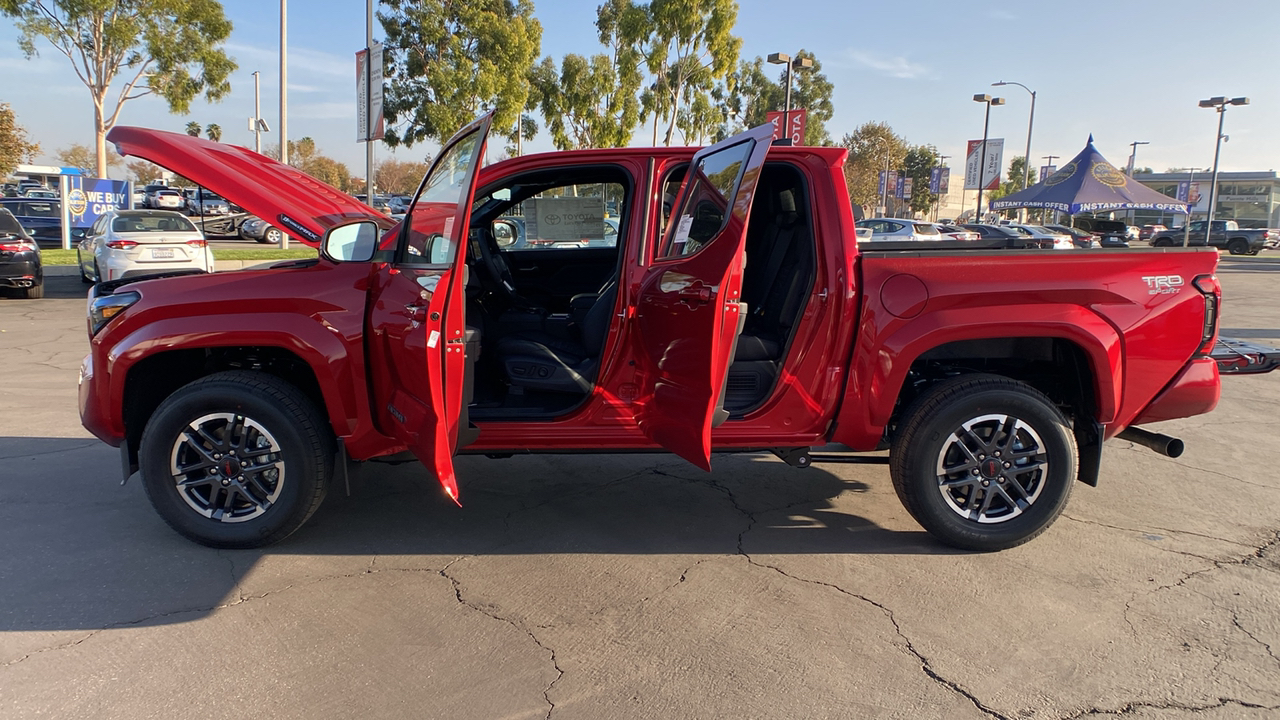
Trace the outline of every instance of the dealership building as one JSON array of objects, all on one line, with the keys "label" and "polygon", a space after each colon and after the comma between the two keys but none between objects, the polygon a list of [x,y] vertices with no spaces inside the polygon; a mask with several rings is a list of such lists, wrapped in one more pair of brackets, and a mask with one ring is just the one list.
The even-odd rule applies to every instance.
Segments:
[{"label": "dealership building", "polygon": [[[1275,171],[1260,172],[1220,172],[1218,176],[1218,201],[1215,211],[1215,219],[1236,220],[1240,226],[1253,228],[1280,227],[1280,182]],[[1135,174],[1134,179],[1154,190],[1171,197],[1178,197],[1179,183],[1190,182],[1190,198],[1196,201],[1192,209],[1193,219],[1202,219],[1207,215],[1212,177],[1210,172],[1182,173]],[[1136,210],[1131,224],[1160,224],[1169,227],[1182,226],[1183,215],[1151,210]]]}]

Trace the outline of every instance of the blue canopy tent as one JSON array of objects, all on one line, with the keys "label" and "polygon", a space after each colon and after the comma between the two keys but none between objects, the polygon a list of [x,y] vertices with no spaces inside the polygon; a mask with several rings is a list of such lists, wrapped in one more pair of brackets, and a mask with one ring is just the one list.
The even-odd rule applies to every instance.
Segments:
[{"label": "blue canopy tent", "polygon": [[1189,212],[1189,205],[1155,191],[1133,180],[1107,161],[1097,150],[1091,134],[1084,149],[1069,162],[1042,182],[1018,192],[991,202],[988,207],[994,211],[1021,208],[1046,208],[1073,215],[1083,212],[1105,212],[1117,210],[1151,209],[1184,214]]}]

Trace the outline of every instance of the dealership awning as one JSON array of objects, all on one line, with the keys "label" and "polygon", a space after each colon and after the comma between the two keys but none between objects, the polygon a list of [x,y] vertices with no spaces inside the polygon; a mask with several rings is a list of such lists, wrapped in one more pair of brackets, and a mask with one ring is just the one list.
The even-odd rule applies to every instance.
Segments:
[{"label": "dealership awning", "polygon": [[994,211],[1021,208],[1047,208],[1074,215],[1083,212],[1105,212],[1117,210],[1145,209],[1187,214],[1189,205],[1155,191],[1127,176],[1104,158],[1096,148],[1091,134],[1085,148],[1069,162],[1042,182],[1018,192],[991,202],[988,207]]}]

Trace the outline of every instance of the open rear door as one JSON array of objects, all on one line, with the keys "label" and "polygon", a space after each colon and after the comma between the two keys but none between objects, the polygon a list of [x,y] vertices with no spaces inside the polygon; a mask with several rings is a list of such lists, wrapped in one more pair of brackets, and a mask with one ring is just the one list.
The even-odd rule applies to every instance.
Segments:
[{"label": "open rear door", "polygon": [[466,238],[475,183],[492,118],[491,112],[466,127],[443,146],[423,181],[405,219],[390,264],[374,274],[367,330],[376,420],[380,430],[404,443],[434,473],[455,503],[459,496],[452,460],[456,449],[465,402],[468,338],[464,300]]},{"label": "open rear door", "polygon": [[740,303],[745,238],[753,197],[773,132],[772,125],[759,126],[698,152],[693,159],[664,237],[656,248],[654,261],[645,277],[638,301],[636,328],[649,362],[647,370],[652,383],[638,418],[642,430],[650,439],[705,470],[710,470],[711,428],[728,417],[723,408],[723,388],[745,312]]}]

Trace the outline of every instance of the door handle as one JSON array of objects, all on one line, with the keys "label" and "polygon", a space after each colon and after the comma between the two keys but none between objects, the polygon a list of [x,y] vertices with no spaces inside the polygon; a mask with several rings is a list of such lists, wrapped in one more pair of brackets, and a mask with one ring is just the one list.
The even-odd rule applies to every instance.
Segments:
[{"label": "door handle", "polygon": [[425,319],[426,311],[426,307],[422,305],[412,304],[406,304],[405,308],[411,320],[420,322]]},{"label": "door handle", "polygon": [[710,302],[712,294],[711,288],[699,285],[683,288],[677,293],[682,302],[691,303],[706,304]]}]

